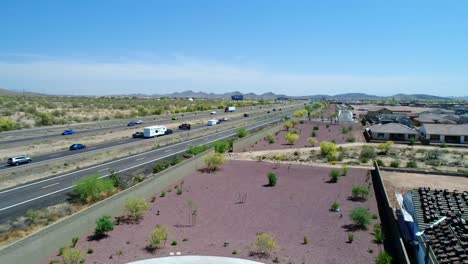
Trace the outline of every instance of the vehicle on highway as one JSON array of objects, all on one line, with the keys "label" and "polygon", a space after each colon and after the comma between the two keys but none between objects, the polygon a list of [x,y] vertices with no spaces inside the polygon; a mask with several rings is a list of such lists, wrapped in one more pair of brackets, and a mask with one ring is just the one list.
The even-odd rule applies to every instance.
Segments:
[{"label": "vehicle on highway", "polygon": [[136,138],[143,138],[144,137],[144,133],[142,132],[137,132],[131,135],[133,136],[131,137]]},{"label": "vehicle on highway", "polygon": [[270,114],[270,111],[267,111],[267,114]]},{"label": "vehicle on highway", "polygon": [[226,107],[224,111],[225,112],[235,112],[236,108],[235,106],[229,106],[231,107]]},{"label": "vehicle on highway", "polygon": [[70,130],[66,130],[61,134],[64,135],[71,135],[75,133],[75,131],[71,129]]},{"label": "vehicle on highway", "polygon": [[178,129],[179,128],[181,130],[189,130],[191,129],[191,125],[186,123],[179,125]]},{"label": "vehicle on highway", "polygon": [[219,123],[224,122],[229,120],[229,118],[225,117],[222,118],[218,120]]},{"label": "vehicle on highway", "polygon": [[143,120],[136,120],[135,123],[138,124],[143,124]]},{"label": "vehicle on highway", "polygon": [[210,115],[215,115],[216,113],[216,111],[212,111],[211,110]]},{"label": "vehicle on highway", "polygon": [[219,123],[218,120],[213,120],[215,119],[211,120],[208,120],[207,126],[213,126],[218,124]]},{"label": "vehicle on highway", "polygon": [[21,164],[33,162],[31,161],[33,160],[29,157],[25,156],[16,156],[18,157],[14,157],[8,158],[7,163],[9,165],[13,165],[17,166]]},{"label": "vehicle on highway", "polygon": [[144,130],[144,137],[146,138],[150,138],[165,135],[168,129],[164,126],[151,126],[149,127],[145,127]]},{"label": "vehicle on highway", "polygon": [[76,150],[84,149],[87,147],[83,144],[82,144],[76,143],[78,144],[74,144],[69,147],[69,148],[71,151]]},{"label": "vehicle on highway", "polygon": [[143,124],[143,121],[141,120],[135,120],[137,121],[133,121],[127,124],[129,125],[126,126],[135,126],[141,124]]},{"label": "vehicle on highway", "polygon": [[243,113],[245,114],[242,116],[247,117],[250,115],[248,113]]},{"label": "vehicle on highway", "polygon": [[282,109],[280,108],[277,110],[282,111]]},{"label": "vehicle on highway", "polygon": [[178,117],[176,116],[172,116],[172,118],[170,119],[174,120],[178,120]]},{"label": "vehicle on highway", "polygon": [[271,109],[274,111],[276,111],[276,108]]}]

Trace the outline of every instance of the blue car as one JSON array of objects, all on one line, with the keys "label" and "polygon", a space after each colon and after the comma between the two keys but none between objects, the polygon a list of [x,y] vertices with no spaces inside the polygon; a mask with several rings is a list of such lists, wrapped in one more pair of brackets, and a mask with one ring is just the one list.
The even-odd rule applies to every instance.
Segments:
[{"label": "blue car", "polygon": [[136,126],[137,124],[138,123],[131,121],[133,122],[128,123],[128,126]]},{"label": "blue car", "polygon": [[64,135],[71,135],[75,133],[75,131],[73,130],[66,130],[61,134]]},{"label": "blue car", "polygon": [[75,150],[84,149],[87,147],[83,144],[74,144],[69,147],[70,150]]}]

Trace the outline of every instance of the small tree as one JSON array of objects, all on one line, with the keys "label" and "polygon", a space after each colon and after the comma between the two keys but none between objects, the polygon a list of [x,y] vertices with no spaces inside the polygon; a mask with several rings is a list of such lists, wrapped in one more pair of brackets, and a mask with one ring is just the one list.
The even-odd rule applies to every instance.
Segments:
[{"label": "small tree", "polygon": [[248,130],[244,128],[240,128],[239,130],[238,128],[238,132],[237,134],[239,138],[241,138],[245,137],[249,135],[249,131]]},{"label": "small tree", "polygon": [[283,126],[285,129],[289,131],[289,129],[293,127],[293,124],[289,121],[288,121],[284,123]]},{"label": "small tree", "polygon": [[357,199],[364,200],[368,198],[369,194],[369,188],[365,186],[354,186],[352,189],[352,197],[353,199]]},{"label": "small tree", "polygon": [[369,210],[365,208],[359,207],[357,208],[355,208],[351,213],[350,217],[356,227],[366,229],[368,228],[366,227],[370,224],[371,220],[371,216]]},{"label": "small tree", "polygon": [[309,143],[313,146],[318,143],[317,139],[313,137],[310,137],[307,139]]},{"label": "small tree", "polygon": [[66,247],[62,251],[62,262],[65,264],[78,264],[83,263],[85,259],[84,258],[82,253],[79,249]]},{"label": "small tree", "polygon": [[98,175],[93,175],[83,179],[75,185],[73,189],[74,191],[82,202],[90,203],[98,201],[106,197],[114,192],[115,188],[112,181],[107,179],[100,179]]},{"label": "small tree", "polygon": [[391,264],[393,260],[391,256],[387,253],[384,251],[380,253],[379,254],[376,259],[376,264]]},{"label": "small tree", "polygon": [[387,154],[391,149],[394,144],[394,142],[392,141],[387,141],[387,142],[380,144],[379,144],[378,148],[383,154]]},{"label": "small tree", "polygon": [[338,179],[340,175],[340,171],[337,169],[332,169],[330,172],[330,182],[336,183],[337,181],[338,183]]},{"label": "small tree", "polygon": [[285,136],[286,142],[287,140],[289,144],[294,144],[294,142],[298,140],[300,136],[295,133],[290,133],[288,132]]},{"label": "small tree", "polygon": [[269,234],[267,233],[261,233],[256,235],[256,247],[258,252],[262,254],[269,255],[273,249],[277,248],[277,243],[275,239]]},{"label": "small tree", "polygon": [[224,140],[222,141],[218,141],[214,143],[214,147],[216,152],[219,153],[224,153],[228,151],[231,145],[229,141]]},{"label": "small tree", "polygon": [[224,162],[224,155],[219,153],[215,153],[214,155],[209,156],[204,159],[205,163],[210,171],[216,171]]},{"label": "small tree", "polygon": [[154,250],[158,248],[161,248],[161,241],[162,243],[163,241],[162,247],[164,247],[167,240],[170,232],[168,228],[164,226],[159,226],[159,225],[154,229],[153,229],[150,235],[149,239],[149,243],[148,247],[150,250]]},{"label": "small tree", "polygon": [[101,217],[96,221],[95,236],[98,237],[102,237],[106,235],[107,233],[108,232],[113,230],[114,226],[111,216],[109,216],[105,215]]},{"label": "small tree", "polygon": [[270,173],[269,172],[267,176],[268,178],[268,186],[272,186],[270,187],[276,186],[277,182],[277,175],[275,173],[271,172]]},{"label": "small tree", "polygon": [[144,214],[150,207],[150,206],[146,200],[142,198],[140,199],[136,198],[132,198],[128,200],[127,201],[125,205],[125,210],[127,213],[130,220],[135,221],[141,219]]}]

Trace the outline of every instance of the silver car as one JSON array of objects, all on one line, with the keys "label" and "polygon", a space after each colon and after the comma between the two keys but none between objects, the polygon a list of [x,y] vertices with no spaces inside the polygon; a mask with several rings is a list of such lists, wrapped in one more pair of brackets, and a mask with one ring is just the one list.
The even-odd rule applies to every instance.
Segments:
[{"label": "silver car", "polygon": [[24,156],[19,156],[15,157],[12,157],[7,160],[8,165],[13,165],[17,166],[24,163],[28,163],[32,162],[32,159],[30,157]]}]

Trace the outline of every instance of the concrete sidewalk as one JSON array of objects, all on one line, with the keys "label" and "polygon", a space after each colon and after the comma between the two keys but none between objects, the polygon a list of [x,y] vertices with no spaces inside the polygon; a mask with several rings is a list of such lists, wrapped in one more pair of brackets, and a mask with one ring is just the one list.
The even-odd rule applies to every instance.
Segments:
[{"label": "concrete sidewalk", "polygon": [[143,260],[133,262],[128,263],[130,264],[262,264],[264,263],[248,260],[235,258],[212,256],[173,256],[169,257],[156,258]]}]

